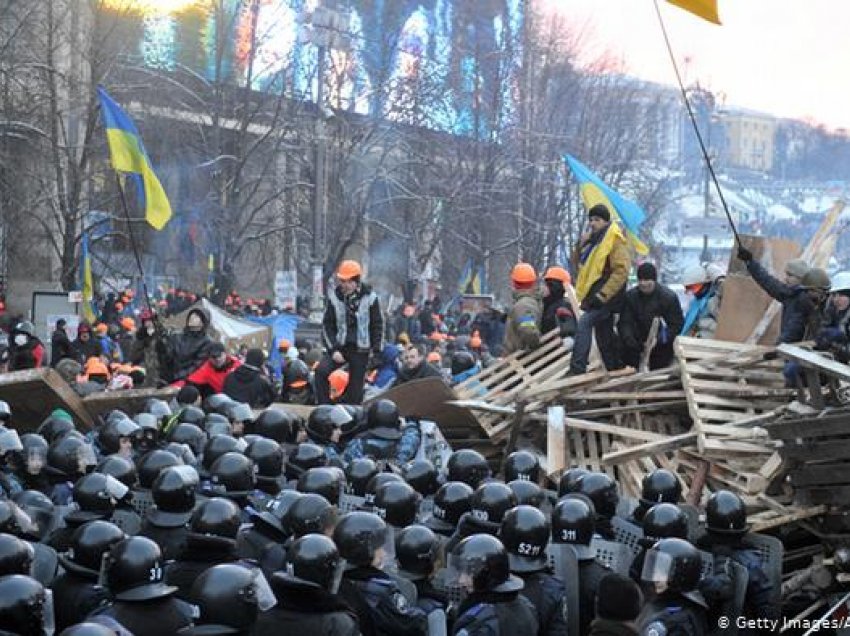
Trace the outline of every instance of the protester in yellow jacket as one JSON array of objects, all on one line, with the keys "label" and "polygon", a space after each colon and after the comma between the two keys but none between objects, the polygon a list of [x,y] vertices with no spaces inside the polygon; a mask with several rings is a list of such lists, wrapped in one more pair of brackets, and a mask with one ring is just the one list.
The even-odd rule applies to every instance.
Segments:
[{"label": "protester in yellow jacket", "polygon": [[583,235],[575,258],[578,271],[576,293],[584,312],[578,322],[571,360],[570,375],[582,374],[586,372],[594,331],[601,356],[607,370],[614,370],[622,367],[614,331],[614,317],[622,309],[631,263],[631,255],[622,231],[616,223],[612,223],[609,209],[604,204],[598,204],[589,209],[589,231]]},{"label": "protester in yellow jacket", "polygon": [[527,263],[518,263],[513,269],[511,275],[514,302],[508,314],[503,348],[504,354],[508,355],[519,350],[530,350],[539,346],[541,334],[540,325],[542,314],[542,295],[537,286],[537,275],[533,267]]}]

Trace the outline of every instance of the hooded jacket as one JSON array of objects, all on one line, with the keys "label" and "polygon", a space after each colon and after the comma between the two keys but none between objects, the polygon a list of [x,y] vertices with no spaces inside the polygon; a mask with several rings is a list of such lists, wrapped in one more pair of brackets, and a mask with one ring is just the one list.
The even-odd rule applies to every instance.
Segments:
[{"label": "hooded jacket", "polygon": [[243,363],[226,375],[223,384],[223,392],[236,401],[249,404],[253,408],[264,408],[270,405],[274,400],[274,390],[268,378],[257,367]]},{"label": "hooded jacket", "polygon": [[[169,341],[174,374],[172,380],[183,380],[202,365],[208,359],[208,349],[213,342],[207,333],[210,321],[209,315],[203,310],[198,307],[189,311],[186,319],[187,325],[181,333],[171,335]],[[188,328],[189,319],[194,315],[200,316],[202,327],[199,331],[193,331]]]},{"label": "hooded jacket", "polygon": [[194,371],[187,376],[184,383],[194,384],[198,388],[202,396],[205,397],[209,395],[223,392],[225,381],[228,375],[240,367],[242,363],[239,359],[228,355],[227,361],[223,367],[219,369],[214,366],[209,358],[208,358]]},{"label": "hooded jacket", "polygon": [[373,385],[378,388],[385,389],[390,387],[396,382],[398,374],[398,366],[399,346],[392,344],[386,344],[382,350],[380,362]]}]

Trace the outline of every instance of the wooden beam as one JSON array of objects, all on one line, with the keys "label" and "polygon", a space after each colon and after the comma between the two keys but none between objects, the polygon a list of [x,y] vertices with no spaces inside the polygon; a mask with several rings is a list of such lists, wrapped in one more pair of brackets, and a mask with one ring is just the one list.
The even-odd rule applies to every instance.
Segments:
[{"label": "wooden beam", "polygon": [[692,446],[697,442],[697,432],[690,432],[643,444],[626,448],[622,450],[605,454],[602,458],[603,463],[607,465],[614,465],[646,456],[662,453]]},{"label": "wooden beam", "polygon": [[665,439],[666,436],[651,432],[619,426],[590,421],[578,419],[573,417],[566,417],[564,421],[565,427],[595,432],[608,434],[627,439],[631,439],[651,442]]},{"label": "wooden beam", "polygon": [[810,368],[845,381],[850,382],[850,365],[841,363],[826,357],[816,352],[804,349],[795,345],[787,344],[782,344],[777,349],[779,354],[788,359],[796,361],[805,367]]}]

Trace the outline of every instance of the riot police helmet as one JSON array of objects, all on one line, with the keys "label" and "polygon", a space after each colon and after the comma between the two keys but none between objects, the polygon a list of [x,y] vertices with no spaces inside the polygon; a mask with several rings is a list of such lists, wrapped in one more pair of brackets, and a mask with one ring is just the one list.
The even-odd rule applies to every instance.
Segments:
[{"label": "riot police helmet", "polygon": [[551,530],[550,523],[545,514],[538,509],[528,505],[519,505],[506,512],[502,521],[499,533],[499,537],[508,553],[511,572],[524,573],[542,571],[548,566],[548,558],[546,550],[549,543]]}]

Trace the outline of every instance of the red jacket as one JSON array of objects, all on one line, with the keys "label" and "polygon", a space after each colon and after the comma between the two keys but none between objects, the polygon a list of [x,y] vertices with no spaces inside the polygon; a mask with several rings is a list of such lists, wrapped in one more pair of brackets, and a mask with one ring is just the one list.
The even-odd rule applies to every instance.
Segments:
[{"label": "red jacket", "polygon": [[182,386],[185,384],[191,384],[197,386],[202,394],[211,394],[222,393],[225,380],[228,375],[243,363],[237,358],[228,355],[227,364],[221,369],[216,369],[208,358],[198,369],[186,377],[185,381],[179,381],[173,384],[176,386]]}]

